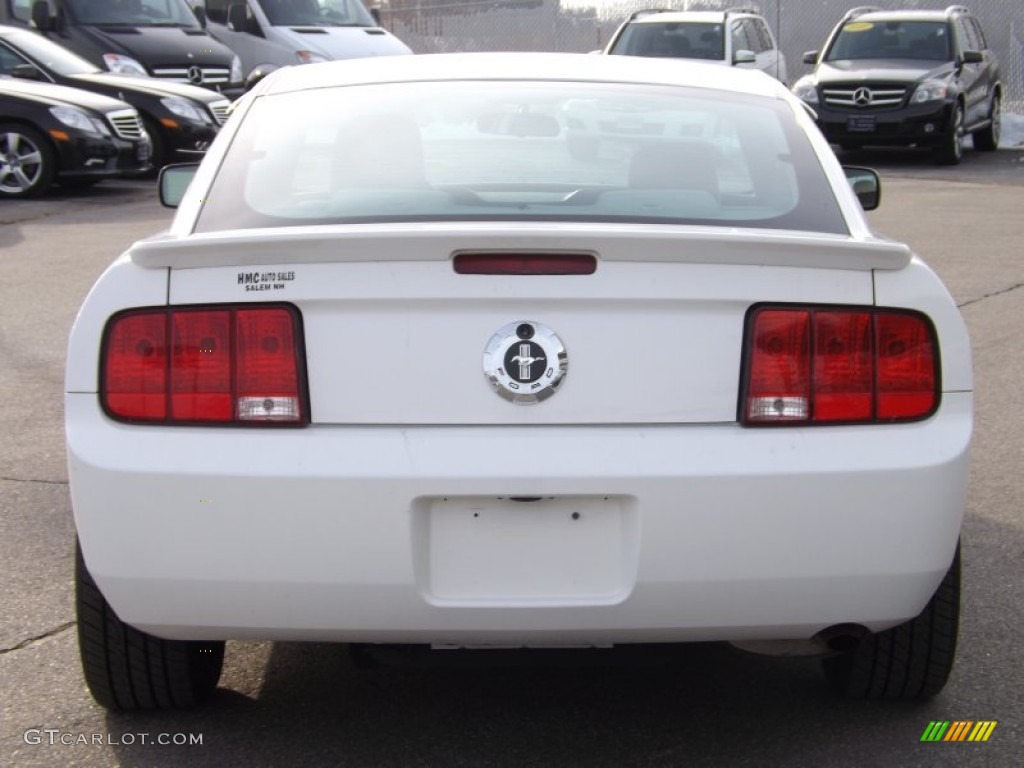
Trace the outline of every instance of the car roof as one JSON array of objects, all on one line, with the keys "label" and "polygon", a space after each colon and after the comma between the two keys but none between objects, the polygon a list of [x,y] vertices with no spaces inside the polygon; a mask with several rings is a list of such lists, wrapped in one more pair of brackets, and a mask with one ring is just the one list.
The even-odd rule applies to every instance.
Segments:
[{"label": "car roof", "polygon": [[632,24],[645,23],[679,23],[683,22],[700,23],[723,23],[727,17],[731,18],[740,17],[761,17],[762,15],[758,10],[751,8],[735,8],[726,10],[679,11],[673,10],[665,10],[637,11],[638,15],[634,18],[629,19],[628,23]]},{"label": "car roof", "polygon": [[864,12],[844,21],[844,23],[870,21],[868,22],[900,21],[944,21],[951,18],[944,10],[924,10],[915,9],[911,10],[891,10]]},{"label": "car roof", "polygon": [[[723,23],[726,13],[722,11],[668,11],[666,12],[654,12],[632,19],[630,23],[648,23],[652,22],[661,23],[696,22],[701,23]],[[750,15],[749,13],[739,14],[733,11],[729,16],[744,15]]]},{"label": "car roof", "polygon": [[709,63],[686,59],[656,59],[628,56],[602,56],[575,53],[561,54],[516,52],[512,53],[461,53],[379,57],[344,60],[283,68],[271,74],[256,87],[255,94],[268,95],[327,87],[390,83],[408,83],[437,81],[527,81],[612,83],[665,85],[726,90],[768,97],[785,97],[789,92],[776,80],[759,71],[736,68],[725,68]]},{"label": "car roof", "polygon": [[57,106],[70,105],[99,112],[130,109],[134,111],[130,104],[115,98],[72,87],[5,76],[0,76],[0,93],[6,95]]}]

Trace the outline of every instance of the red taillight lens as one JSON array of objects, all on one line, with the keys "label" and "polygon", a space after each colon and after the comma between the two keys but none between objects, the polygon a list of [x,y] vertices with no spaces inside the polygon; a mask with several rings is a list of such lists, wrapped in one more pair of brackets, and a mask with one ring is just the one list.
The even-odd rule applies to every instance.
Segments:
[{"label": "red taillight lens", "polygon": [[590,275],[596,271],[597,265],[595,256],[584,254],[527,254],[505,253],[465,253],[456,255],[453,260],[455,273],[470,275]]},{"label": "red taillight lens", "polygon": [[237,417],[243,421],[273,420],[287,422],[300,420],[303,413],[297,387],[299,377],[298,360],[292,314],[284,309],[240,310],[235,313]]},{"label": "red taillight lens", "polygon": [[208,311],[172,311],[172,346],[170,403],[171,420],[188,422],[199,421],[223,422],[233,420],[232,378],[231,312],[226,310]]},{"label": "red taillight lens", "polygon": [[795,307],[758,307],[749,314],[745,364],[746,378],[739,420],[746,424],[822,424],[908,421],[928,417],[938,405],[939,383],[937,345],[932,324],[920,313],[902,310]]},{"label": "red taillight lens", "polygon": [[876,316],[875,327],[878,393],[877,416],[882,420],[906,418],[905,414],[928,414],[937,404],[937,354],[930,327],[915,315],[880,314]]},{"label": "red taillight lens", "polygon": [[304,364],[298,310],[281,304],[232,306],[168,308],[129,311],[113,317],[106,330],[100,390],[102,404],[109,415],[125,421],[163,423],[210,423],[305,424],[308,412],[303,381]]},{"label": "red taillight lens", "polygon": [[810,313],[766,310],[758,316],[757,331],[753,344],[752,365],[749,370],[748,417],[755,420],[788,421],[803,421],[807,419],[810,407]]},{"label": "red taillight lens", "polygon": [[105,406],[110,412],[132,420],[161,421],[167,419],[168,407],[166,396],[168,372],[167,313],[129,313],[121,315],[107,328],[102,387]]}]

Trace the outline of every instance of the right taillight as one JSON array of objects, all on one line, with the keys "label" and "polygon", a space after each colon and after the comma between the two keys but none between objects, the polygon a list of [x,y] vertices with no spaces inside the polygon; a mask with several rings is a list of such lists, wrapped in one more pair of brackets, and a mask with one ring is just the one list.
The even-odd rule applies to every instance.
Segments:
[{"label": "right taillight", "polygon": [[936,411],[940,398],[938,349],[934,328],[926,316],[916,311],[868,308],[785,306],[759,306],[749,312],[745,342],[740,422],[751,425],[871,423],[921,420]]},{"label": "right taillight", "polygon": [[101,405],[112,418],[132,422],[175,424],[299,425],[309,422],[304,380],[304,356],[299,313],[292,305],[254,305],[250,304],[142,309],[120,313],[110,320],[104,335],[100,388]]}]

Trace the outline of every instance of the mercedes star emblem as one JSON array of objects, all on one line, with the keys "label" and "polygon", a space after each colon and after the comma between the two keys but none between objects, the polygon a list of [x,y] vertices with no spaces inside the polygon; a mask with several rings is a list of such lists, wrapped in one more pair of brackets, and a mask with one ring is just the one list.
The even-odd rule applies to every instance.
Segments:
[{"label": "mercedes star emblem", "polygon": [[532,321],[516,321],[505,325],[492,336],[485,349],[483,364],[485,375],[498,394],[514,403],[529,404],[541,402],[555,393],[565,377],[568,363],[565,349],[560,339],[548,326]]},{"label": "mercedes star emblem", "polygon": [[871,104],[872,98],[872,94],[869,88],[861,87],[856,90],[853,95],[853,99],[856,105],[861,106],[867,106]]},{"label": "mercedes star emblem", "polygon": [[194,65],[188,67],[187,76],[190,83],[198,85],[203,83],[204,77],[201,67]]}]

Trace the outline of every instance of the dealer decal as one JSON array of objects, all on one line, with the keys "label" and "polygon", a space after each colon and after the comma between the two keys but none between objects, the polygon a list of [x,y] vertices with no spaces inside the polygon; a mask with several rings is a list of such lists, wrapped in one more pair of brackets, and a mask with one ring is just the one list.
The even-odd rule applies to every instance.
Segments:
[{"label": "dealer decal", "polygon": [[285,289],[287,283],[295,279],[294,271],[281,272],[277,271],[269,271],[265,272],[241,272],[237,274],[237,284],[244,287],[245,292],[270,291],[279,291]]}]

